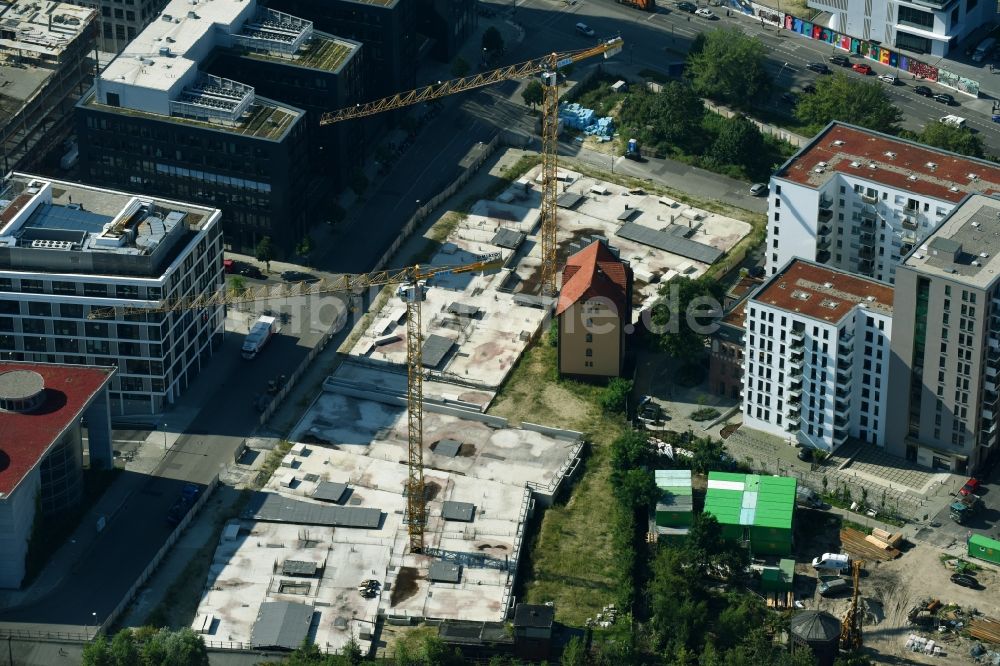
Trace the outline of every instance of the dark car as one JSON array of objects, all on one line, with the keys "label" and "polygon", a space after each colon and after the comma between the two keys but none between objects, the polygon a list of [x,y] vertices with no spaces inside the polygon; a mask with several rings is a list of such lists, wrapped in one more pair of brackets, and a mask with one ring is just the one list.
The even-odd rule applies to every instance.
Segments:
[{"label": "dark car", "polygon": [[817,589],[820,595],[824,597],[830,597],[851,591],[852,587],[850,582],[843,578],[838,577],[833,579],[820,582]]},{"label": "dark car", "polygon": [[829,58],[828,61],[833,64],[843,67],[850,67],[851,63],[850,59],[844,55],[834,55]]},{"label": "dark car", "polygon": [[950,580],[955,584],[972,589],[981,589],[981,586],[978,580],[974,577],[970,575],[961,573],[956,573],[951,575]]},{"label": "dark car", "polygon": [[254,266],[245,266],[239,269],[239,274],[242,276],[251,278],[256,279],[265,279],[265,275],[263,273],[258,267]]},{"label": "dark car", "polygon": [[830,68],[826,64],[819,62],[812,62],[807,64],[806,68],[816,73],[823,74],[830,74],[831,72]]},{"label": "dark car", "polygon": [[677,2],[676,7],[679,9],[686,12],[693,13],[697,10],[697,6],[690,2],[682,2]]},{"label": "dark car", "polygon": [[954,105],[955,101],[952,95],[945,93],[934,94],[933,99],[938,102],[949,106]]},{"label": "dark car", "polygon": [[814,456],[814,452],[812,448],[806,447],[799,447],[797,454],[798,459],[807,462],[812,462]]},{"label": "dark car", "polygon": [[319,278],[311,274],[300,271],[285,271],[280,274],[283,281],[290,282],[305,282],[310,283],[319,281]]},{"label": "dark car", "polygon": [[920,96],[929,97],[933,97],[934,95],[933,91],[927,86],[918,85],[914,87],[914,92]]},{"label": "dark car", "polygon": [[749,276],[753,278],[763,278],[766,272],[764,266],[760,265],[755,265],[750,268],[748,272]]}]

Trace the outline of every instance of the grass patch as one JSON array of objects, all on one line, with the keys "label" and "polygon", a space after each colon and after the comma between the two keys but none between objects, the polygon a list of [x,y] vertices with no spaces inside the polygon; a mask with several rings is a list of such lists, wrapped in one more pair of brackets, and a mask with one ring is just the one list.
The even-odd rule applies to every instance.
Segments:
[{"label": "grass patch", "polygon": [[707,421],[717,418],[722,415],[717,409],[710,407],[703,407],[692,412],[690,416],[691,420],[698,422]]},{"label": "grass patch", "polygon": [[254,484],[254,489],[260,489],[268,481],[280,464],[281,461],[292,447],[292,443],[287,440],[280,440],[274,449],[269,452],[257,475]]},{"label": "grass patch", "polygon": [[593,617],[616,598],[616,559],[612,543],[611,524],[607,519],[608,504],[614,501],[610,484],[610,443],[625,430],[624,418],[603,415],[599,406],[602,386],[555,379],[556,349],[542,341],[528,349],[491,408],[489,413],[508,418],[511,422],[528,421],[583,431],[590,445],[589,454],[567,499],[547,509],[525,558],[524,595],[529,603],[554,602],[558,621],[571,626],[583,626],[588,617]]},{"label": "grass patch", "polygon": [[425,236],[432,241],[439,243],[443,243],[447,238],[467,216],[465,213],[454,211],[449,211],[442,216],[440,220],[433,225]]}]

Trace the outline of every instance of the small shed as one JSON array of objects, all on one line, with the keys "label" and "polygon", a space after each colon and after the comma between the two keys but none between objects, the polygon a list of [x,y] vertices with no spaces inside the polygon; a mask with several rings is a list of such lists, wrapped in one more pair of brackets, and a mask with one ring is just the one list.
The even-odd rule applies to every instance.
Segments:
[{"label": "small shed", "polygon": [[795,564],[794,560],[788,559],[780,559],[778,567],[764,567],[761,573],[761,590],[767,592],[787,592],[793,590],[794,576],[794,568]]},{"label": "small shed", "polygon": [[812,652],[819,666],[832,666],[838,655],[839,641],[841,626],[840,620],[827,612],[811,610],[804,610],[793,616],[790,622],[791,646],[793,653],[797,649],[808,647]]}]

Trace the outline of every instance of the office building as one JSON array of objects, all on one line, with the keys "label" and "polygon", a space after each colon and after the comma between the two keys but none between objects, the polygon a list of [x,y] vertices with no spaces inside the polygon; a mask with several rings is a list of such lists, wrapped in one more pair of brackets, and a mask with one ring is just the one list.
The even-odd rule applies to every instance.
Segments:
[{"label": "office building", "polygon": [[366,82],[365,87],[375,99],[415,88],[418,57],[418,0],[269,0],[268,5],[272,9],[297,16],[307,17],[315,23],[316,28],[363,44],[366,52],[365,61]]},{"label": "office building", "polygon": [[1000,416],[1000,306],[1000,199],[974,194],[961,203],[898,268],[895,291],[889,414],[893,417],[888,426],[890,452],[924,466],[963,474],[977,471],[996,450]]},{"label": "office building", "polygon": [[618,377],[624,368],[627,329],[631,324],[631,309],[633,276],[631,268],[617,257],[604,241],[595,240],[588,246],[569,257],[563,270],[560,293],[556,313],[558,324],[558,370],[561,375],[604,377]]},{"label": "office building", "polygon": [[430,55],[439,61],[448,62],[454,59],[465,40],[477,25],[477,2],[473,0],[418,0],[418,30],[433,42],[430,48]]},{"label": "office building", "polygon": [[269,235],[280,252],[289,254],[321,213],[323,185],[314,176],[332,171],[330,159],[317,164],[313,159],[325,141],[309,152],[314,138],[302,107],[260,96],[253,85],[212,73],[210,65],[226,71],[245,71],[252,61],[260,62],[255,81],[283,95],[298,84],[302,86],[301,98],[315,94],[320,103],[349,99],[361,86],[351,82],[355,71],[350,61],[360,51],[357,44],[315,31],[312,22],[260,6],[256,0],[171,0],[159,18],[148,26],[100,75],[94,88],[77,104],[82,177],[91,183],[210,205],[223,209],[223,231],[227,248],[251,254],[261,238]]},{"label": "office building", "polygon": [[886,438],[890,341],[893,325],[893,288],[887,284],[800,259],[793,259],[748,299],[744,324],[743,425],[804,445],[830,452],[846,443],[849,438],[885,448]]},{"label": "office building", "polygon": [[905,0],[808,0],[808,7],[832,14],[827,27],[855,38],[875,42],[891,48],[901,49],[915,53],[946,57],[959,42],[970,36],[973,31],[996,20],[997,3],[980,0],[921,0],[917,2]]},{"label": "office building", "polygon": [[966,195],[1000,190],[1000,165],[984,160],[971,158],[834,121],[776,171],[770,182],[766,256],[768,272],[772,275],[796,257],[892,283],[898,262],[922,241]]},{"label": "office building", "polygon": [[18,588],[25,578],[29,541],[38,522],[76,511],[84,497],[83,461],[81,419],[87,419],[90,468],[107,469],[113,464],[108,394],[107,389],[115,368],[9,362],[0,360],[0,459],[4,464],[0,466],[0,588]]},{"label": "office building", "polygon": [[224,318],[222,306],[146,314],[125,311],[120,308],[151,306],[163,301],[214,293],[223,287],[220,210],[16,173],[0,184],[0,360],[119,367],[108,388],[113,413],[157,413],[179,396],[222,341]]},{"label": "office building", "polygon": [[18,0],[10,4],[0,4],[0,175],[15,170],[40,168],[45,157],[56,151],[55,162],[63,155],[68,155],[64,163],[69,168],[76,160],[69,146],[62,147],[73,125],[72,105],[90,85],[94,74],[93,55],[96,31],[95,11],[74,5],[50,0]]}]

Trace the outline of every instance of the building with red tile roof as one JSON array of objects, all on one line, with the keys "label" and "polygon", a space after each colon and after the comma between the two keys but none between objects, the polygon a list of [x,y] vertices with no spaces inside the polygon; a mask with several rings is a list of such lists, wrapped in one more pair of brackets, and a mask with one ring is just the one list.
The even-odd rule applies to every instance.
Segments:
[{"label": "building with red tile roof", "polygon": [[562,273],[561,289],[556,312],[559,328],[559,370],[561,374],[585,376],[614,377],[620,374],[624,361],[626,335],[631,332],[632,270],[626,262],[621,261],[604,241],[594,241],[590,245],[569,257]]},{"label": "building with red tile roof", "polygon": [[770,181],[767,241],[767,269],[772,275],[795,256],[892,283],[898,263],[935,228],[954,207],[969,194],[988,194],[1000,192],[1000,165],[839,122],[831,123],[776,171]]},{"label": "building with red tile roof", "polygon": [[[18,587],[23,579],[28,538],[36,520],[58,515],[79,504],[83,496],[83,463],[81,419],[85,417],[87,421],[91,468],[110,467],[112,463],[108,385],[115,371],[115,367],[94,367],[0,361],[0,525],[6,526],[0,535],[0,587]],[[36,517],[36,507],[42,514]]]},{"label": "building with red tile roof", "polygon": [[894,291],[891,285],[801,259],[792,259],[748,298],[745,308],[744,329],[743,422],[746,427],[761,430],[801,445],[832,452],[850,438],[880,447],[886,447],[887,396]]}]

